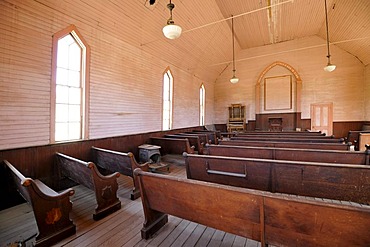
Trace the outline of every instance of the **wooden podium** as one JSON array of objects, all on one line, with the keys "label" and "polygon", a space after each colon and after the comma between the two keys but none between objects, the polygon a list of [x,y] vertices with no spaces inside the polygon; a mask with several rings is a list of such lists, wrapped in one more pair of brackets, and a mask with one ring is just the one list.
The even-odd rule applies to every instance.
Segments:
[{"label": "wooden podium", "polygon": [[282,131],[283,127],[282,129],[282,122],[283,122],[281,117],[272,117],[268,118],[269,127],[269,131],[276,131],[274,132]]}]

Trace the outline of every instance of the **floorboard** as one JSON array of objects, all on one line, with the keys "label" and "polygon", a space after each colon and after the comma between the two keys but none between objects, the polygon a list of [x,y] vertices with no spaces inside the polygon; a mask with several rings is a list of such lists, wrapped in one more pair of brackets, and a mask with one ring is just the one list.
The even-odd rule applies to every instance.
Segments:
[{"label": "floorboard", "polygon": [[[234,235],[170,215],[168,223],[151,238],[147,240],[141,238],[141,230],[144,218],[140,197],[134,201],[130,200],[130,194],[132,190],[133,184],[132,178],[122,175],[118,178],[119,188],[117,194],[121,202],[122,208],[116,212],[98,221],[94,221],[92,217],[96,204],[94,192],[80,185],[74,187],[76,193],[70,198],[73,203],[73,208],[71,214],[71,218],[76,225],[77,231],[75,235],[65,239],[53,246],[58,247],[83,247],[87,246],[92,247],[98,246],[121,247],[142,247],[146,246],[151,247],[176,247],[180,246],[189,247],[199,246],[202,247],[206,246],[239,247],[243,246],[253,247],[260,246],[259,242],[254,241],[238,236]],[[32,236],[36,231],[36,224],[31,208],[28,204],[24,203],[0,212],[0,247],[10,246],[11,243],[20,242]],[[170,164],[170,168],[169,173],[165,170],[161,172],[170,176],[186,177],[184,158],[180,155],[167,155],[160,158],[161,162]],[[32,246],[36,238],[33,238],[26,242],[26,246]]]}]

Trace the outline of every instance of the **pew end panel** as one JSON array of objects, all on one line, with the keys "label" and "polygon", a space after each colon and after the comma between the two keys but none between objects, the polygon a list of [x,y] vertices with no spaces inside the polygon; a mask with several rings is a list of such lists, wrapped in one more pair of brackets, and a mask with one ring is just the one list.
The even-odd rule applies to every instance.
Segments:
[{"label": "pew end panel", "polygon": [[24,177],[11,163],[6,160],[3,161],[8,168],[18,189],[18,191],[29,204],[32,207],[38,229],[38,233],[36,237],[36,246],[49,246],[58,242],[63,239],[75,234],[76,232],[76,227],[70,218],[70,213],[72,209],[72,205],[70,198],[74,193],[73,189],[67,189],[59,193],[53,190],[39,180]]},{"label": "pew end panel", "polygon": [[118,172],[124,175],[129,176],[133,179],[134,186],[130,195],[131,200],[134,200],[140,197],[140,193],[139,186],[134,178],[133,172],[136,168],[140,168],[144,171],[149,171],[149,166],[150,162],[142,164],[138,164],[134,156],[131,152],[126,153],[110,150],[94,147],[92,147],[93,160],[98,166],[110,171],[111,172]]},{"label": "pew end panel", "polygon": [[143,171],[139,168],[138,168],[134,170],[134,178],[139,186],[140,191],[141,195],[143,195],[141,199],[142,201],[143,208],[145,219],[144,224],[143,222],[143,227],[141,230],[141,237],[144,239],[148,239],[152,236],[159,230],[168,222],[168,215],[165,213],[160,212],[151,208],[149,200],[147,198],[147,190],[142,183],[142,181],[139,173]]},{"label": "pew end panel", "polygon": [[82,185],[94,191],[97,204],[93,217],[94,220],[99,220],[121,208],[121,203],[117,196],[118,185],[117,178],[121,175],[117,171],[112,174],[105,176],[100,173],[96,166],[93,162],[85,162],[61,153],[56,153],[56,160],[58,166],[61,171],[61,174]]}]

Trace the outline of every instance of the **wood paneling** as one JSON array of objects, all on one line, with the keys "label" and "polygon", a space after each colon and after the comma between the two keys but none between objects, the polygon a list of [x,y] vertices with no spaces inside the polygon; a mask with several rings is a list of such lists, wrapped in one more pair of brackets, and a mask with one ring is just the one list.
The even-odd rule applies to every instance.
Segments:
[{"label": "wood paneling", "polygon": [[256,130],[260,130],[265,131],[269,130],[269,118],[281,118],[282,122],[282,130],[285,131],[289,131],[296,130],[296,128],[302,128],[300,122],[301,117],[300,119],[301,114],[299,113],[279,113],[275,114],[274,113],[270,114],[257,114],[256,117],[256,127],[255,125]]},{"label": "wood paneling", "polygon": [[[4,150],[0,150],[0,160],[7,160],[25,176],[39,179],[52,188],[58,191],[72,185],[76,184],[66,180],[61,180],[60,174],[55,164],[55,153],[58,152],[86,161],[91,161],[91,148],[92,146],[124,152],[132,152],[138,161],[139,153],[138,146],[149,142],[150,137],[156,137],[183,132],[192,131],[201,127],[189,127],[162,132],[162,131],[153,132],[138,134],[104,138],[58,144],[37,146],[24,148],[20,148]],[[0,205],[0,210],[6,206],[18,202],[18,198],[6,197]],[[14,188],[8,185],[12,183],[7,183],[0,187],[0,194],[9,195]],[[6,172],[0,172],[0,181],[9,181]],[[1,166],[0,171],[4,170]]]},{"label": "wood paneling", "polygon": [[362,126],[363,126],[364,122],[360,121],[356,122],[354,121],[352,121],[347,122],[334,122],[333,125],[333,135],[338,138],[347,137],[350,130],[361,130]]}]

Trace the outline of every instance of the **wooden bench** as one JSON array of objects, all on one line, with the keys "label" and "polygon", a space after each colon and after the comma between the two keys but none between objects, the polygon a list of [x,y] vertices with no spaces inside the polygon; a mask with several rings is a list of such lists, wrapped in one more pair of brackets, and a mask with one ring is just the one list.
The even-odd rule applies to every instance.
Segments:
[{"label": "wooden bench", "polygon": [[345,143],[347,144],[339,143],[310,143],[304,142],[306,143],[298,142],[280,142],[258,141],[254,141],[234,140],[220,140],[219,145],[243,146],[250,146],[269,147],[290,148],[316,149],[335,150],[350,150],[351,144],[352,143]]},{"label": "wooden bench", "polygon": [[209,183],[144,172],[137,168],[134,173],[139,182],[142,195],[142,203],[144,210],[145,219],[141,233],[142,238],[148,239],[167,223],[169,214],[223,231],[261,242],[261,246],[273,245],[278,246],[367,246],[370,242],[370,207],[368,206],[335,201],[326,202],[322,200],[266,192]]},{"label": "wooden bench", "polygon": [[324,136],[327,134],[320,132],[322,131],[317,131],[313,132],[309,131],[283,131],[279,132],[263,131],[247,131],[243,132],[237,134],[239,135],[275,135],[273,134],[282,135],[289,135],[308,136]]},{"label": "wooden bench", "polygon": [[216,156],[242,157],[247,158],[269,159],[278,160],[306,161],[311,162],[339,163],[363,165],[369,165],[370,153],[370,145],[367,145],[367,151],[352,151],[330,150],[301,149],[293,148],[258,147],[239,146],[217,145],[206,145],[206,154]]},{"label": "wooden bench", "polygon": [[4,162],[9,169],[10,173],[14,180],[16,186],[19,192],[23,197],[32,207],[38,229],[38,233],[36,237],[36,246],[50,246],[76,233],[76,227],[70,219],[70,213],[72,209],[72,205],[70,198],[74,193],[74,189],[68,189],[59,193],[54,191],[38,179],[27,178],[5,159]]},{"label": "wooden bench", "polygon": [[204,131],[198,130],[194,130],[190,132],[185,132],[188,133],[193,134],[191,133],[200,134],[206,134],[210,143],[215,144],[217,145],[218,143],[218,138],[222,138],[217,136],[220,135],[220,132],[212,131]]},{"label": "wooden bench", "polygon": [[[237,137],[248,138],[252,139],[255,138],[269,138],[292,139],[332,139],[336,138],[332,135],[333,136],[319,135],[321,136],[315,135],[300,135],[294,134],[290,135],[286,134],[281,135],[277,134],[265,134],[261,135],[251,134],[245,134],[241,133],[243,134],[237,134]],[[341,138],[337,138],[338,140]]]},{"label": "wooden bench", "polygon": [[235,140],[254,141],[260,141],[279,142],[299,142],[318,143],[343,143],[345,142],[344,138],[299,138],[279,137],[267,137],[259,136],[253,137],[234,136],[235,137],[230,137],[231,140]]},{"label": "wooden bench", "polygon": [[126,153],[110,150],[95,147],[91,147],[93,160],[96,165],[105,169],[111,172],[118,172],[121,174],[131,177],[133,180],[134,187],[133,188],[130,197],[132,201],[140,197],[140,192],[139,187],[136,183],[133,174],[134,169],[139,168],[145,171],[149,171],[149,163],[139,164],[136,160],[134,156],[131,152]]},{"label": "wooden bench", "polygon": [[369,145],[370,145],[370,133],[360,133],[359,136],[359,151],[362,151],[367,150]]},{"label": "wooden bench", "polygon": [[173,138],[157,137],[150,137],[150,144],[161,146],[160,153],[161,151],[161,155],[172,154],[181,154],[184,152],[194,153],[194,146],[191,147],[188,139]]},{"label": "wooden bench", "polygon": [[351,130],[350,132],[349,130],[347,137],[347,141],[353,143],[354,146],[356,151],[357,151],[361,150],[359,148],[359,134],[362,133],[370,133],[370,131],[355,131]]},{"label": "wooden bench", "polygon": [[181,133],[177,133],[174,135],[189,136],[198,136],[200,138],[200,142],[204,143],[205,144],[209,143],[210,144],[211,144],[211,140],[209,139],[208,134],[204,133],[197,133],[183,132]]},{"label": "wooden bench", "polygon": [[184,154],[186,167],[187,177],[193,179],[254,189],[272,192],[282,193],[339,200],[349,201],[366,204],[370,204],[370,166],[349,164],[342,164],[310,162],[245,158],[218,156]]},{"label": "wooden bench", "polygon": [[219,130],[214,129],[212,130],[207,130],[203,129],[205,130],[192,130],[195,132],[204,132],[209,133],[207,132],[214,133],[215,133],[217,138],[220,139],[221,137],[221,131]]},{"label": "wooden bench", "polygon": [[95,164],[91,162],[86,162],[66,155],[61,153],[56,153],[56,163],[62,175],[67,177],[76,182],[94,191],[95,193],[95,197],[97,202],[97,206],[93,215],[93,220],[98,220],[120,209],[121,207],[121,203],[117,196],[117,191],[118,187],[117,178],[121,174],[117,172],[107,176],[102,175],[98,170]]},{"label": "wooden bench", "polygon": [[168,138],[175,138],[184,139],[188,139],[191,146],[194,146],[194,150],[198,152],[198,154],[203,154],[204,150],[204,144],[206,143],[201,142],[199,136],[180,135],[179,134],[175,135],[173,135],[167,134],[163,137]]}]

